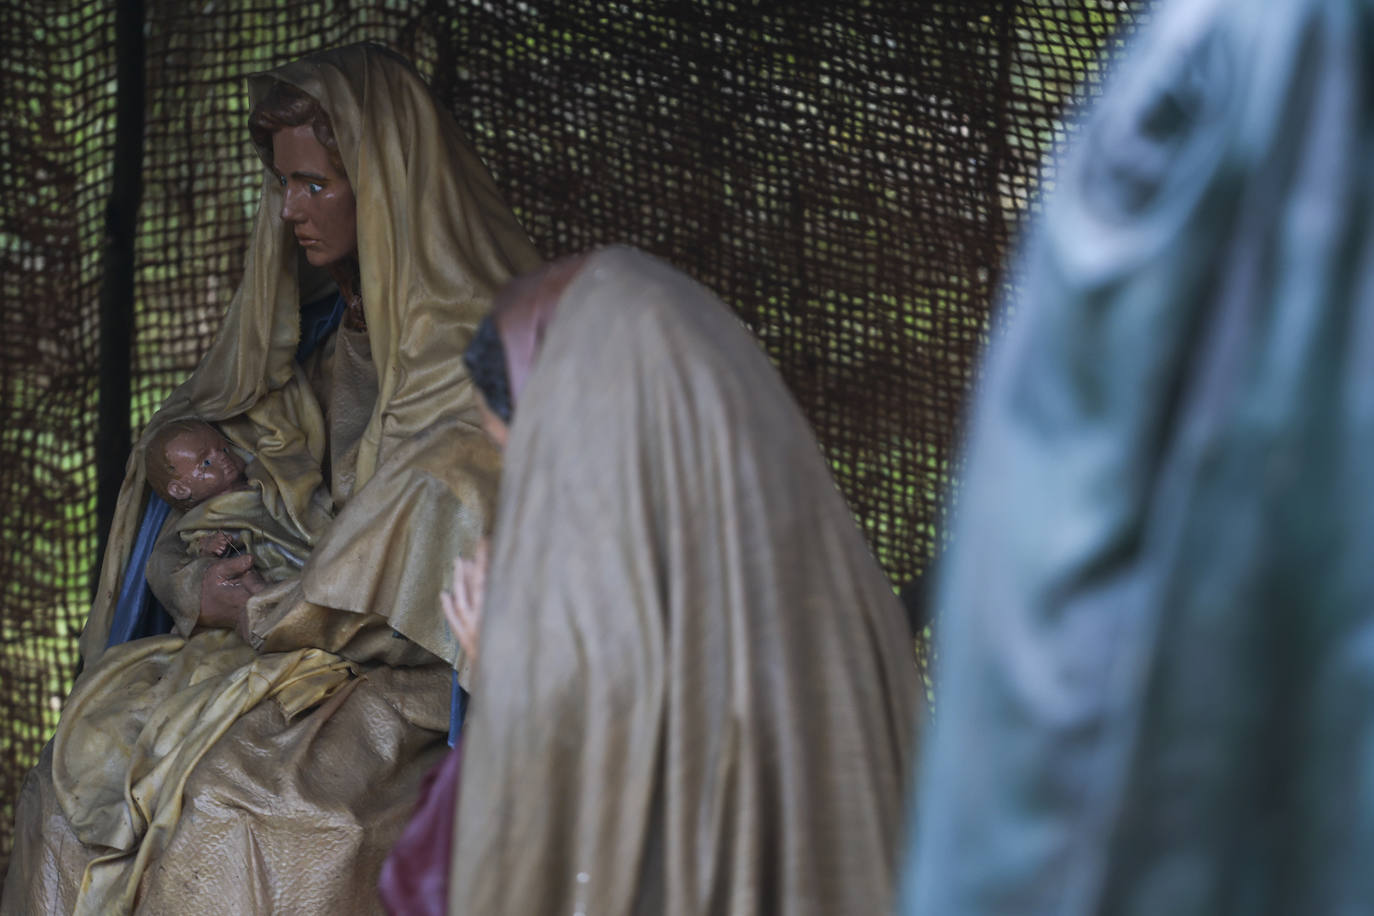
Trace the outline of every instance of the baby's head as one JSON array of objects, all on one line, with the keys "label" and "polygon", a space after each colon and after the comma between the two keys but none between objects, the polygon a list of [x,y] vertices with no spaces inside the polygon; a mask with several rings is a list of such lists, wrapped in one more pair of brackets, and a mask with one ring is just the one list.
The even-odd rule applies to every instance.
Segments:
[{"label": "baby's head", "polygon": [[180,419],[169,422],[156,431],[146,447],[145,463],[149,485],[157,494],[183,512],[211,497],[235,488],[242,482],[245,464],[230,447],[226,439],[209,423],[198,419]]}]

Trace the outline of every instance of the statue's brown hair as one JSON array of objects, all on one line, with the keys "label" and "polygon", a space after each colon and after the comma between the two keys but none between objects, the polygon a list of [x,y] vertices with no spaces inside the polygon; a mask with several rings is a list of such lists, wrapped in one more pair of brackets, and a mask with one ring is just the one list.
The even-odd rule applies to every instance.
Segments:
[{"label": "statue's brown hair", "polygon": [[272,136],[281,129],[310,125],[316,140],[326,149],[331,163],[340,174],[346,175],[333,127],[328,115],[316,99],[293,85],[278,80],[273,82],[265,95],[254,105],[249,117],[249,133],[264,161],[270,165],[273,161]]}]

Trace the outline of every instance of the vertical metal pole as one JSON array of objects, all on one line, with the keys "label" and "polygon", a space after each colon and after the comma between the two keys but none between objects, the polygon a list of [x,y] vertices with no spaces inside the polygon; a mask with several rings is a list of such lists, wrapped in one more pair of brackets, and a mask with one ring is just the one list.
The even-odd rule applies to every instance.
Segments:
[{"label": "vertical metal pole", "polygon": [[[116,58],[116,121],[112,186],[105,213],[99,332],[98,417],[96,441],[98,559],[103,558],[130,447],[132,335],[134,320],[135,239],[141,192],[145,98],[144,0],[117,0],[115,22]],[[98,561],[92,579],[93,591],[99,576]]]}]

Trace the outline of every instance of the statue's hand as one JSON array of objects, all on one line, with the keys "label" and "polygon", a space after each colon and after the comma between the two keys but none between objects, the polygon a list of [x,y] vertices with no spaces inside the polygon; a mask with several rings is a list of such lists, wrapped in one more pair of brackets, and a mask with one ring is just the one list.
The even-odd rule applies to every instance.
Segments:
[{"label": "statue's hand", "polygon": [[452,631],[470,661],[475,662],[477,656],[486,573],[489,559],[489,547],[487,539],[479,542],[472,558],[455,557],[453,565],[453,580],[452,591],[441,591],[440,598],[442,609]]},{"label": "statue's hand", "polygon": [[244,616],[248,598],[265,588],[265,581],[252,567],[252,555],[245,554],[215,561],[207,567],[201,586],[201,605],[198,624],[202,626],[224,628],[236,628]]}]

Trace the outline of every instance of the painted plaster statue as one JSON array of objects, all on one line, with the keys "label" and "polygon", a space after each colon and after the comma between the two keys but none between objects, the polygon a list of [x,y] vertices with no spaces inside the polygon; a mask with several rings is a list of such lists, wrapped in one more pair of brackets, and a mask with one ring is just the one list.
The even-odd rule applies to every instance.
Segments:
[{"label": "painted plaster statue", "polygon": [[1077,137],[1026,251],[1025,291],[994,349],[974,417],[953,543],[940,571],[937,712],[915,804],[902,914],[1268,914],[1369,912],[1374,893],[1374,603],[1374,130],[1374,4],[1366,0],[1175,0],[1164,3]]},{"label": "painted plaster statue", "polygon": [[[436,603],[453,555],[470,553],[490,522],[501,458],[480,429],[474,392],[457,354],[505,281],[539,260],[475,154],[409,64],[377,46],[359,45],[315,55],[249,79],[252,136],[267,168],[242,284],[207,355],[158,412],[130,462],[95,605],[81,640],[86,665],[49,746],[25,783],[18,808],[16,847],[4,889],[3,912],[372,913],[382,908],[375,889],[380,863],[411,811],[421,778],[446,751],[453,672],[468,669]],[[148,492],[144,447],[161,426],[187,416],[212,421],[235,448],[254,456],[255,501],[301,536],[301,569],[255,582],[240,557],[191,555],[174,510],[146,560],[147,583],[172,617],[173,633],[118,643],[120,598],[144,573],[134,556]],[[330,273],[339,295],[301,310],[320,270]]]},{"label": "painted plaster statue", "polygon": [[[511,284],[492,315],[503,369],[473,373],[493,403],[485,421],[505,448],[505,471],[484,586],[480,558],[461,559],[446,604],[470,606],[483,590],[480,630],[455,615],[455,627],[472,649],[479,645],[470,722],[465,732],[448,895],[448,913],[830,914],[887,912],[893,902],[905,781],[914,755],[921,690],[902,610],[849,512],[806,421],[767,358],[735,315],[711,293],[661,261],[619,246],[553,265]],[[511,414],[490,384],[503,376]]]}]

